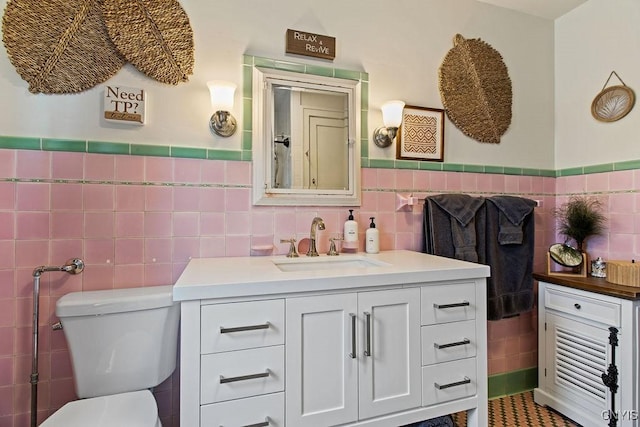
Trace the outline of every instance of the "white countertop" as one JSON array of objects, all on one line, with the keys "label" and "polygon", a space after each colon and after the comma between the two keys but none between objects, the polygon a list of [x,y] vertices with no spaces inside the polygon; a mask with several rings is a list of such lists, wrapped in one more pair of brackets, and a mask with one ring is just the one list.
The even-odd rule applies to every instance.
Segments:
[{"label": "white countertop", "polygon": [[[303,255],[299,258],[293,259],[284,256],[260,257],[229,257],[192,259],[187,266],[173,288],[173,300],[178,301],[286,294],[301,292],[353,289],[375,286],[434,282],[446,280],[461,280],[489,277],[490,271],[488,266],[410,251],[400,250],[396,251],[384,251],[377,254],[360,253],[356,254],[341,254],[336,257],[324,256],[310,258]],[[334,261],[363,260],[378,264],[370,267],[346,267],[305,271],[282,271],[275,263],[302,262],[321,262]]]}]

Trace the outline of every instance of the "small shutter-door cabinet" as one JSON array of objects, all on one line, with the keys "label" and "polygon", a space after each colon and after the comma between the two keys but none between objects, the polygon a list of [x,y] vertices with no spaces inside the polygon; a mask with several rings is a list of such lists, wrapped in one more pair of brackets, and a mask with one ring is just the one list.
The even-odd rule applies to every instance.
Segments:
[{"label": "small shutter-door cabinet", "polygon": [[[638,300],[630,299],[602,293],[606,290],[604,281],[590,278],[567,282],[570,286],[551,283],[552,278],[547,281],[540,281],[538,288],[538,342],[538,386],[534,391],[534,398],[537,403],[551,407],[583,426],[603,426],[638,427],[638,394],[640,367],[637,356],[638,342]],[[614,379],[605,381],[612,369],[618,372]],[[595,292],[573,287],[582,285],[601,292]],[[613,416],[619,417],[617,421],[610,421]],[[593,282],[600,286],[594,289]]]}]

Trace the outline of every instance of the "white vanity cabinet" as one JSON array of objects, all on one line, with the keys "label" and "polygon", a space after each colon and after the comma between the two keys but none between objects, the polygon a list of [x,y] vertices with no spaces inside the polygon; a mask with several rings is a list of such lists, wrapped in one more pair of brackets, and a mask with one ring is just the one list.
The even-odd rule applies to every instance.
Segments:
[{"label": "white vanity cabinet", "polygon": [[[489,267],[407,251],[390,251],[366,257],[371,261],[366,268],[348,267],[318,271],[282,271],[274,266],[275,258],[239,258],[192,260],[174,288],[174,298],[181,300],[181,383],[180,388],[181,426],[275,426],[279,427],[334,426],[401,426],[466,409],[470,427],[487,427],[486,278]],[[224,269],[237,267],[239,274],[232,274]],[[340,259],[346,262],[349,255],[341,255]]]},{"label": "white vanity cabinet", "polygon": [[[640,291],[611,284],[602,279],[589,278],[573,279],[548,277],[536,274],[539,281],[539,348],[538,387],[534,392],[534,398],[537,403],[550,406],[584,426],[639,426],[640,413],[638,388],[640,375],[638,357],[639,303]],[[605,381],[604,375],[610,375],[612,371],[618,373]],[[614,413],[619,419],[611,421]]]},{"label": "white vanity cabinet", "polygon": [[421,406],[420,379],[420,288],[406,288],[379,291],[294,298],[286,299],[287,339],[286,419],[290,425],[323,427],[343,424]]}]

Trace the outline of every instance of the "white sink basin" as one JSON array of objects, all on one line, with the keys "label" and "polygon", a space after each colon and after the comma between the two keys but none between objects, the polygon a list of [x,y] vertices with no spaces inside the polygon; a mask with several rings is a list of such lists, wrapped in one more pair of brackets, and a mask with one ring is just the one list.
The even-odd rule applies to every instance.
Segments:
[{"label": "white sink basin", "polygon": [[331,256],[321,256],[319,257],[311,257],[289,258],[274,260],[273,262],[276,267],[285,272],[310,271],[337,269],[359,269],[380,267],[389,265],[390,264],[360,256]]}]

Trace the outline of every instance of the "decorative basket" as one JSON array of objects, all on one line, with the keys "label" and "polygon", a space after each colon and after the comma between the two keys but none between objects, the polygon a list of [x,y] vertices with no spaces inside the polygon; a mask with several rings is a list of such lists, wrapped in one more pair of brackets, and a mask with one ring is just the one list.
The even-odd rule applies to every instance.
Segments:
[{"label": "decorative basket", "polygon": [[611,283],[628,286],[636,287],[640,287],[640,263],[636,263],[632,261],[613,260],[615,261],[608,260],[607,263],[606,281]]}]

